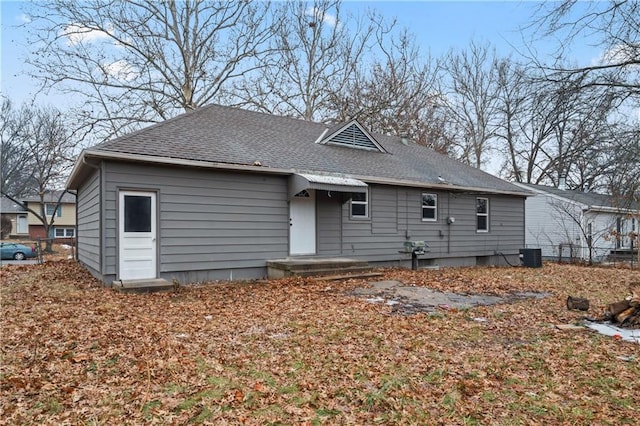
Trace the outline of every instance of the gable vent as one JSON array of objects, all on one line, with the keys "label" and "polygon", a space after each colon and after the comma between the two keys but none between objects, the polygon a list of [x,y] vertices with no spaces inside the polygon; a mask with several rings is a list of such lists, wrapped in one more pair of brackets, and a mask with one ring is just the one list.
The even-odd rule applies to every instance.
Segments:
[{"label": "gable vent", "polygon": [[342,131],[336,134],[329,139],[328,139],[326,143],[330,144],[346,146],[363,149],[381,151],[380,147],[365,134],[356,124],[352,124]]}]

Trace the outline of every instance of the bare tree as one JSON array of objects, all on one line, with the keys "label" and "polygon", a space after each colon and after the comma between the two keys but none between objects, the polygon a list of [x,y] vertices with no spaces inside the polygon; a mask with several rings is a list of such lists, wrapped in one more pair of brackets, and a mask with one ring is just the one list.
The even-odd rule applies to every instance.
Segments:
[{"label": "bare tree", "polygon": [[[580,243],[581,248],[586,248],[587,252],[587,259],[590,266],[594,261],[594,257],[599,244],[610,237],[615,226],[615,215],[603,216],[599,218],[593,214],[585,213],[582,208],[572,202],[557,200],[550,201],[551,211],[551,219],[557,223],[567,242],[574,250],[573,244],[577,239]],[[599,253],[604,256],[602,249]],[[607,221],[603,222],[606,217]]]},{"label": "bare tree", "polygon": [[[9,199],[25,208],[41,222],[47,235],[54,224],[56,213],[60,206],[60,202],[65,191],[58,191],[59,195],[52,215],[47,215],[45,210],[38,211],[29,207],[23,200],[25,195],[34,195],[38,197],[41,206],[45,206],[45,201],[53,190],[63,187],[68,171],[73,163],[72,159],[77,142],[73,133],[69,131],[65,124],[65,119],[60,112],[52,108],[30,106],[18,111],[5,110],[11,114],[7,117],[3,116],[3,120],[22,121],[22,126],[18,138],[11,141],[13,149],[7,153],[8,164],[18,164],[22,171],[19,175],[25,182],[8,185],[4,185],[5,180],[3,174],[3,185],[1,193]],[[48,239],[45,251],[52,248]],[[2,150],[5,156],[4,140]]]},{"label": "bare tree", "polygon": [[451,144],[440,105],[442,101],[437,89],[437,63],[427,55],[423,55],[415,43],[414,37],[405,30],[391,36],[386,29],[380,27],[376,32],[376,44],[380,51],[379,56],[374,58],[371,66],[366,70],[360,70],[356,76],[343,91],[334,93],[334,108],[337,112],[336,120],[343,122],[355,118],[372,130],[376,132],[401,136],[418,143],[446,153]]},{"label": "bare tree", "polygon": [[7,238],[11,233],[12,229],[12,221],[9,217],[9,216],[2,215],[1,217],[0,215],[0,238],[3,239]]},{"label": "bare tree", "polygon": [[33,116],[32,110],[25,105],[17,111],[8,98],[3,97],[0,106],[0,137],[1,177],[0,188],[3,193],[10,193],[17,197],[24,195],[31,183],[32,172],[30,167],[31,155],[26,145],[28,136],[28,128]]},{"label": "bare tree", "polygon": [[[566,0],[559,2],[542,3],[537,12],[537,18],[531,26],[545,36],[552,36],[560,41],[556,54],[556,66],[543,66],[549,79],[553,81],[574,80],[580,88],[597,87],[613,88],[623,97],[640,95],[640,74],[638,70],[640,63],[640,22],[637,18],[640,14],[640,3],[635,0],[614,0],[598,2],[580,2],[576,0]],[[568,66],[564,60],[566,50],[570,49],[572,42],[585,36],[594,38],[598,46],[603,50],[597,63],[584,66]]]},{"label": "bare tree", "polygon": [[614,97],[605,90],[577,90],[573,82],[551,82],[540,79],[535,69],[529,69],[504,61],[499,66],[498,110],[500,119],[494,143],[503,156],[503,176],[520,182],[557,185],[559,176],[565,176],[572,188],[587,190],[597,187],[602,164],[600,158],[611,129],[610,118],[615,109]]},{"label": "bare tree", "polygon": [[525,164],[521,161],[524,149],[521,145],[523,137],[523,130],[520,123],[534,94],[532,84],[525,68],[507,58],[499,60],[497,67],[498,76],[497,101],[497,111],[499,118],[496,133],[497,150],[504,157],[500,175],[505,178],[518,182],[526,182],[528,175]]},{"label": "bare tree", "polygon": [[77,111],[95,131],[100,131],[104,137],[119,135],[143,124],[167,119],[177,114],[220,99],[227,93],[232,82],[260,66],[260,57],[268,48],[265,43],[271,34],[271,23],[267,18],[268,3],[237,1],[203,1],[99,0],[78,2],[74,0],[48,0],[32,4],[29,28],[32,32],[31,43],[33,50],[27,61],[35,67],[34,77],[41,80],[44,88],[56,88],[78,99],[80,105]]},{"label": "bare tree", "polygon": [[630,229],[629,239],[634,242],[637,253],[637,260],[640,265],[640,129],[636,126],[618,132],[618,137],[614,140],[608,153],[608,167],[604,173],[606,184],[617,206],[628,211],[629,218],[635,226]]},{"label": "bare tree", "polygon": [[331,100],[334,93],[340,93],[356,76],[359,64],[363,61],[375,29],[382,25],[378,17],[371,15],[364,18],[343,14],[340,0],[315,0],[310,2],[296,2],[283,4],[275,14],[281,24],[273,27],[275,32],[270,44],[271,53],[265,60],[265,67],[238,87],[238,93],[242,104],[265,112],[302,118],[306,120],[325,121],[333,116]]},{"label": "bare tree", "polygon": [[443,65],[445,72],[444,92],[447,97],[447,107],[451,118],[460,132],[458,136],[458,144],[460,151],[460,158],[466,162],[478,168],[482,166],[485,160],[485,156],[491,148],[490,144],[497,132],[498,98],[498,60],[494,50],[485,44],[477,44],[473,41],[467,50],[450,52],[444,60]]}]

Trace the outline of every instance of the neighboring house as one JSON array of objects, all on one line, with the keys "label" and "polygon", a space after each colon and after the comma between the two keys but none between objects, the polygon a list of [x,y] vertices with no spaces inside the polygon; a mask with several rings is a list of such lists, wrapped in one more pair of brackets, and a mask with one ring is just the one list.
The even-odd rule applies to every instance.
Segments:
[{"label": "neighboring house", "polygon": [[[28,212],[28,219],[29,235],[31,239],[36,240],[39,238],[53,238],[60,242],[67,242],[74,239],[76,235],[76,198],[74,194],[66,192],[60,200],[61,191],[53,191],[45,194],[41,201],[40,196],[30,196],[21,200],[28,208],[45,216],[49,223],[53,214],[54,220],[47,236],[47,234],[41,220],[31,212]],[[61,204],[56,208],[59,198]]]},{"label": "neighboring house", "polygon": [[25,238],[29,236],[29,229],[28,225],[27,212],[22,206],[3,196],[0,199],[0,214],[3,219],[3,224],[6,219],[11,225],[10,230],[5,236],[4,231],[2,237],[4,239],[10,238],[15,239]]},{"label": "neighboring house", "polygon": [[523,188],[533,192],[534,196],[528,197],[526,201],[526,247],[541,249],[543,258],[552,259],[578,259],[597,262],[605,260],[611,253],[631,251],[633,241],[632,234],[638,230],[637,218],[640,214],[639,206],[618,207],[611,196],[597,193],[584,192],[531,184],[517,184]]},{"label": "neighboring house", "polygon": [[419,145],[395,137],[370,133],[356,121],[332,126],[227,107],[211,105],[82,151],[66,186],[78,191],[78,258],[93,274],[105,282],[153,278],[177,279],[182,282],[265,277],[267,261],[284,258],[339,257],[367,260],[370,265],[410,265],[411,256],[401,252],[406,241],[426,241],[430,250],[421,258],[421,265],[472,265],[519,263],[519,249],[524,247],[524,204],[527,191]]}]

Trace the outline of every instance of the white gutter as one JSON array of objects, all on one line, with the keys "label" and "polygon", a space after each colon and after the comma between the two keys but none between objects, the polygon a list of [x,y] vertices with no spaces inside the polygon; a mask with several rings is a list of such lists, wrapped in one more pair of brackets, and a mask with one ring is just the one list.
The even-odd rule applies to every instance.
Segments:
[{"label": "white gutter", "polygon": [[639,214],[640,210],[634,209],[621,208],[606,206],[588,206],[583,210],[586,212],[592,211],[593,212],[613,213],[626,214]]}]

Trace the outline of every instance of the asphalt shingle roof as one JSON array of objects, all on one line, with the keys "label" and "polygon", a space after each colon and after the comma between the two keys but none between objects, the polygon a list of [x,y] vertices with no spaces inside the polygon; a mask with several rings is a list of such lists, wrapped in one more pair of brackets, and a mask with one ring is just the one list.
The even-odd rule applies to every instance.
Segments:
[{"label": "asphalt shingle roof", "polygon": [[[42,200],[47,203],[57,203],[59,198],[62,191],[60,190],[56,190],[45,193]],[[62,197],[61,200],[62,203],[76,203],[76,196],[68,192],[65,192]],[[41,199],[39,195],[34,195],[26,197],[21,201],[31,202],[35,202],[40,203]]]},{"label": "asphalt shingle roof", "polygon": [[22,213],[26,212],[26,209],[6,197],[2,196],[0,199],[0,213]]},{"label": "asphalt shingle roof", "polygon": [[[530,184],[521,184],[524,186],[534,189],[546,192],[550,194],[570,200],[591,207],[609,207],[616,208],[620,207],[625,208],[628,206],[620,206],[612,196],[605,194],[590,192],[586,192],[574,190],[565,190],[554,187]],[[629,206],[633,209],[640,208],[637,206]]]},{"label": "asphalt shingle roof", "polygon": [[524,190],[503,180],[422,146],[413,143],[403,144],[398,137],[378,134],[371,134],[388,153],[315,143],[328,126],[323,124],[217,105],[209,105],[130,134],[95,146],[90,151],[121,153],[240,165],[251,165],[257,161],[265,168],[289,169],[296,172],[339,173],[355,176],[405,180],[428,185],[441,185],[440,176],[453,187],[477,188],[492,191],[526,194]]}]

